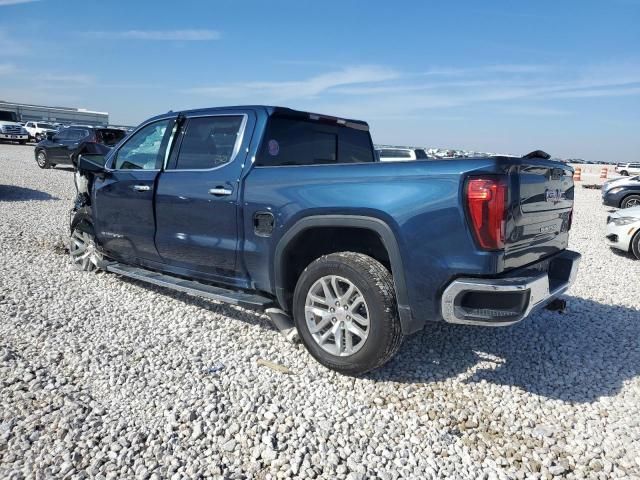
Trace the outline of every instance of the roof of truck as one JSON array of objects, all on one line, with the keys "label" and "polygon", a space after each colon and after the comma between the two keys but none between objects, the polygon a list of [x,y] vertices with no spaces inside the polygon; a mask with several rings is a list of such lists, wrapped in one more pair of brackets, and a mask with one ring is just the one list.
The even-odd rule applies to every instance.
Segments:
[{"label": "roof of truck", "polygon": [[228,110],[264,109],[271,116],[275,115],[279,116],[296,117],[315,120],[335,121],[340,124],[361,129],[368,129],[368,124],[364,121],[329,115],[297,110],[285,107],[264,105],[238,105],[234,106],[215,107],[185,110],[179,111],[184,114],[193,113],[201,113]]}]

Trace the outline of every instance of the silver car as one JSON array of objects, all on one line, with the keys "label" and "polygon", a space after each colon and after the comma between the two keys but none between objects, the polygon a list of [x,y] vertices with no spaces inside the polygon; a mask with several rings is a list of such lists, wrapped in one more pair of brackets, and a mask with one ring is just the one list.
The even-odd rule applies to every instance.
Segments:
[{"label": "silver car", "polygon": [[607,217],[606,238],[609,245],[614,248],[633,253],[636,258],[640,259],[640,206],[619,210]]}]

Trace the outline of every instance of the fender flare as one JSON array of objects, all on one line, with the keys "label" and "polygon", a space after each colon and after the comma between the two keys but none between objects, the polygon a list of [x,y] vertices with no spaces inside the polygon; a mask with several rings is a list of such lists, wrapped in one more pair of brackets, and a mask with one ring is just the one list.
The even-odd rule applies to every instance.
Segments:
[{"label": "fender flare", "polygon": [[316,215],[305,217],[299,220],[283,234],[276,246],[274,257],[274,283],[277,300],[284,310],[287,306],[287,300],[284,286],[285,268],[283,257],[288,246],[299,234],[308,229],[319,227],[347,227],[371,230],[378,234],[389,256],[396,296],[399,315],[404,335],[412,333],[420,329],[414,320],[410,309],[404,269],[396,236],[390,226],[378,218],[365,216],[329,214],[331,215]]}]

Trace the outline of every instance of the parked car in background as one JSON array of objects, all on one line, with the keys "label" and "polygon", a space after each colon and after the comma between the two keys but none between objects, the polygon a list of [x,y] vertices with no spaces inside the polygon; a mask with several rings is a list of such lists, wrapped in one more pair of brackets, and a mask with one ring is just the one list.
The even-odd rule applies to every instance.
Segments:
[{"label": "parked car in background", "polygon": [[70,257],[79,268],[104,270],[157,285],[234,304],[265,310],[282,332],[297,331],[310,354],[327,367],[348,374],[359,374],[381,366],[397,352],[403,337],[422,329],[430,320],[481,326],[504,326],[516,323],[560,296],[576,278],[580,254],[567,250],[573,207],[573,169],[538,151],[519,158],[492,157],[424,162],[376,162],[368,123],[276,107],[252,106],[171,112],[149,119],[105,155],[80,155],[78,163],[78,194],[70,225]]},{"label": "parked car in background", "polygon": [[75,165],[78,155],[82,153],[99,154],[105,154],[122,139],[126,136],[127,132],[119,129],[100,127],[78,126],[71,126],[48,134],[47,138],[37,144],[34,150],[36,161],[40,168],[47,168],[54,167],[59,164],[68,165]]},{"label": "parked car in background", "polygon": [[636,175],[640,175],[640,163],[618,163],[614,168],[615,172],[623,176]]},{"label": "parked car in background", "polygon": [[57,132],[58,128],[53,124],[45,122],[28,121],[25,125],[25,128],[29,134],[29,139],[34,141],[39,142],[46,138],[48,134]]},{"label": "parked car in background", "polygon": [[17,142],[21,144],[26,144],[28,140],[28,133],[23,126],[19,123],[15,112],[7,111],[0,111],[0,141]]},{"label": "parked car in background", "polygon": [[602,185],[601,189],[603,194],[616,186],[620,186],[628,184],[634,184],[640,181],[640,176],[635,176],[631,177],[620,177],[605,181]]},{"label": "parked car in background", "polygon": [[424,160],[430,158],[424,149],[402,148],[383,148],[377,148],[377,155],[380,161],[385,162],[405,161],[416,160]]},{"label": "parked car in background", "polygon": [[602,190],[602,196],[603,204],[612,207],[624,209],[640,205],[640,179],[635,176],[636,180],[630,179],[626,182],[615,183]]},{"label": "parked car in background", "polygon": [[632,253],[638,259],[640,259],[640,206],[636,206],[627,209],[619,210],[607,217],[606,238],[610,247]]}]

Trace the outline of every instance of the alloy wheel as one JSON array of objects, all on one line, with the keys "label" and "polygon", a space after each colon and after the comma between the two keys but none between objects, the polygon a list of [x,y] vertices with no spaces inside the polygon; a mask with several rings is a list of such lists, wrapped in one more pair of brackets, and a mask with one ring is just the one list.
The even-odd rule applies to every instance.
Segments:
[{"label": "alloy wheel", "polygon": [[307,293],[305,305],[305,317],[307,326],[314,341],[325,351],[336,356],[351,356],[362,348],[370,332],[370,324],[369,311],[364,297],[358,288],[348,279],[334,275],[320,277],[312,286]]},{"label": "alloy wheel", "polygon": [[102,255],[98,250],[92,235],[86,232],[75,229],[70,237],[69,248],[70,256],[73,264],[86,271],[92,271],[98,268],[100,263],[102,260]]}]

